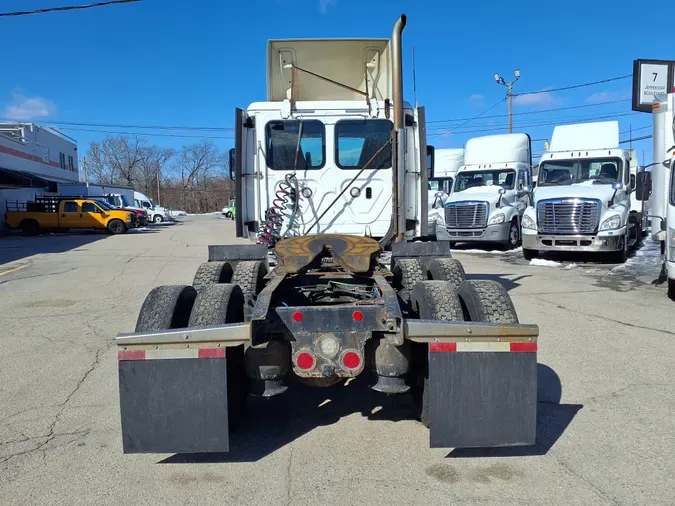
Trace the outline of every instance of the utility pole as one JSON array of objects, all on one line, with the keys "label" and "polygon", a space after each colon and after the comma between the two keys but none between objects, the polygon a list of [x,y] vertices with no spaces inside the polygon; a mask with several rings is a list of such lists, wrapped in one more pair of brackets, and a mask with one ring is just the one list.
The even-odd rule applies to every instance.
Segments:
[{"label": "utility pole", "polygon": [[158,168],[157,173],[157,182],[157,205],[160,206],[161,206],[160,192],[160,168]]},{"label": "utility pole", "polygon": [[494,74],[494,78],[497,83],[506,87],[507,87],[508,116],[508,134],[512,133],[513,125],[513,97],[512,88],[515,83],[519,80],[520,76],[520,69],[515,69],[514,73],[515,79],[507,84],[505,81],[498,73]]},{"label": "utility pole", "polygon": [[82,161],[82,165],[84,182],[87,188],[89,187],[88,181],[88,177],[86,165],[86,157],[83,157]]}]

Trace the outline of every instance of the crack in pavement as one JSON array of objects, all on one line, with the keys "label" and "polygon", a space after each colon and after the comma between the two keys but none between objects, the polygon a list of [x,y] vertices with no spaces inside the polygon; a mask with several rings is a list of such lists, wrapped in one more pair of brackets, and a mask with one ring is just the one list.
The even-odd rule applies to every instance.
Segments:
[{"label": "crack in pavement", "polygon": [[289,506],[292,502],[292,474],[291,470],[293,457],[293,446],[292,443],[289,447],[289,457],[286,472],[287,485],[286,488],[286,506]]},{"label": "crack in pavement", "polygon": [[560,309],[577,314],[582,314],[586,316],[606,321],[633,328],[657,332],[675,336],[675,332],[646,326],[638,325],[631,323],[596,314],[586,312],[569,308],[557,303],[542,298],[529,295],[524,295],[522,296],[534,298],[533,299],[553,305]]},{"label": "crack in pavement", "polygon": [[588,485],[598,496],[612,504],[618,505],[620,503],[614,499],[608,496],[607,494],[591,481],[587,478],[581,475],[574,470],[564,461],[560,457],[555,457],[557,461],[561,466],[565,470],[571,475]]},{"label": "crack in pavement", "polygon": [[[105,347],[99,348],[96,352],[94,361],[90,367],[85,372],[72,391],[67,396],[63,403],[59,404],[59,409],[48,429],[48,435],[36,438],[47,438],[35,448],[10,455],[1,460],[0,459],[0,464],[6,463],[14,457],[42,450],[43,448],[61,434],[55,433],[55,428],[72,397],[77,393],[88,377],[96,368],[100,363],[101,356],[103,352],[110,348],[108,343]],[[89,433],[90,428],[85,431]]]},{"label": "crack in pavement", "polygon": [[11,279],[0,281],[0,285],[12,282],[37,278],[57,275],[64,274],[75,270],[79,267],[75,267],[62,271],[45,273]]}]

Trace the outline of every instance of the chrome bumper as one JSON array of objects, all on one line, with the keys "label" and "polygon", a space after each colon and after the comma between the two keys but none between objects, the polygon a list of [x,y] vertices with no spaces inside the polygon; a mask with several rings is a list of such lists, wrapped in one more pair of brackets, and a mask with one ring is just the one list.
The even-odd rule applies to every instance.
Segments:
[{"label": "chrome bumper", "polygon": [[522,245],[524,249],[544,251],[565,251],[588,252],[611,252],[620,250],[620,242],[624,235],[604,236],[599,237],[594,235],[547,235],[535,234],[527,235],[523,234],[522,239]]}]

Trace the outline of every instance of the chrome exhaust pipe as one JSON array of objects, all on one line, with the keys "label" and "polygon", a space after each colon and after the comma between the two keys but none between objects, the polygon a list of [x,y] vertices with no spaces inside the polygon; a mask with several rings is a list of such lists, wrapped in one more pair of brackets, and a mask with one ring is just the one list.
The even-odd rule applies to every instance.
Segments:
[{"label": "chrome exhaust pipe", "polygon": [[402,14],[395,24],[392,35],[392,59],[394,127],[393,158],[395,162],[393,169],[393,190],[392,194],[394,234],[394,242],[401,242],[404,238],[406,224],[405,215],[405,162],[404,158],[405,150],[405,118],[403,102],[403,82],[402,33],[407,21],[406,14]]}]

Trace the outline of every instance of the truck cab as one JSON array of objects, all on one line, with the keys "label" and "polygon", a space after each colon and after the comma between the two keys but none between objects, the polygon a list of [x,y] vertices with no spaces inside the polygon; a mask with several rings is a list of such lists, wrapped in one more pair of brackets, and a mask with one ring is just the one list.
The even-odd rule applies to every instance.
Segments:
[{"label": "truck cab", "polygon": [[534,258],[541,251],[560,251],[603,252],[613,255],[613,260],[619,263],[625,262],[628,248],[639,243],[646,223],[646,211],[631,211],[631,194],[635,190],[636,180],[631,175],[631,154],[629,150],[619,148],[619,127],[617,121],[555,126],[549,152],[543,155],[540,161],[537,186],[534,192],[534,205],[527,208],[523,220],[523,251],[526,259]]},{"label": "truck cab", "polygon": [[154,201],[141,192],[134,191],[134,205],[138,208],[143,209],[147,214],[148,222],[161,223],[170,219],[167,209],[156,205]]},{"label": "truck cab", "polygon": [[[669,184],[668,201],[666,221],[667,225],[667,242],[666,269],[668,281],[668,296],[675,301],[675,148],[671,153],[669,173],[670,175]],[[672,127],[675,129],[675,125]]]},{"label": "truck cab", "polygon": [[504,134],[473,138],[467,141],[464,152],[464,165],[459,168],[455,178],[451,193],[445,202],[444,209],[445,230],[437,230],[437,237],[456,242],[489,243],[501,243],[515,249],[520,240],[520,220],[529,202],[532,181],[531,140],[527,134]]},{"label": "truck cab", "polygon": [[[424,110],[404,102],[403,111],[396,111],[389,98],[392,94],[392,64],[389,41],[385,39],[338,40],[273,40],[268,43],[268,101],[252,103],[245,111],[238,108],[236,115],[236,148],[231,154],[231,165],[235,170],[237,235],[272,246],[281,237],[325,233],[349,234],[380,239],[388,234],[392,226],[391,212],[393,191],[402,192],[398,197],[401,204],[399,219],[403,226],[406,238],[425,236],[427,232],[427,201],[422,202],[420,189],[427,184],[426,161],[427,157],[426,140],[418,126],[424,124]],[[394,115],[402,112],[404,121],[401,146],[403,165],[395,175],[390,141],[394,127]],[[233,152],[244,154],[240,160],[235,158]],[[392,186],[397,177],[406,180]]]},{"label": "truck cab", "polygon": [[433,167],[430,159],[426,165],[433,168],[428,181],[428,195],[429,217],[428,224],[429,236],[436,237],[436,227],[441,228],[445,226],[443,214],[443,207],[451,191],[457,172],[464,162],[464,148],[459,149],[433,149]]}]

